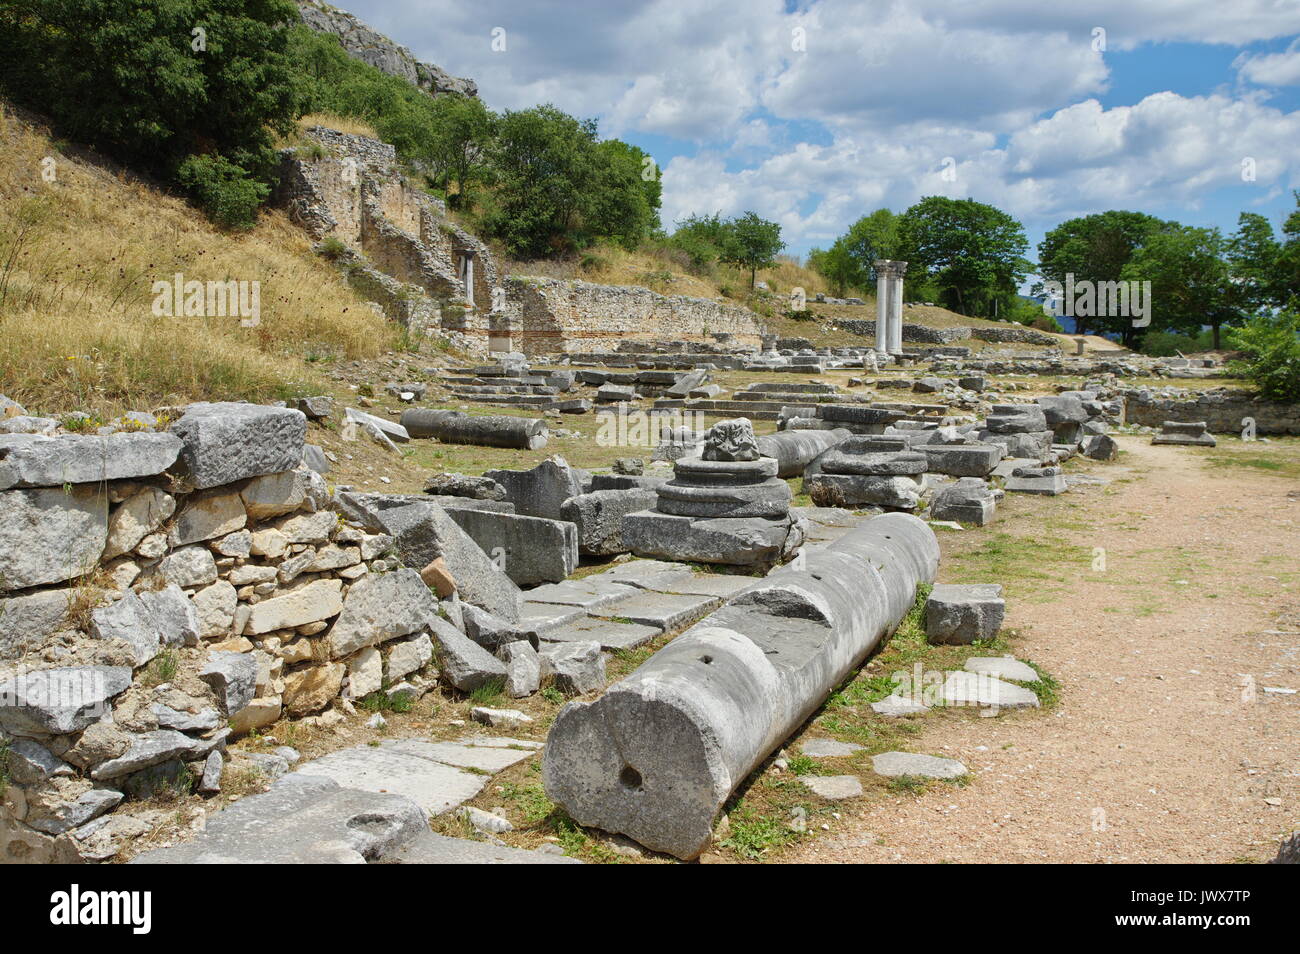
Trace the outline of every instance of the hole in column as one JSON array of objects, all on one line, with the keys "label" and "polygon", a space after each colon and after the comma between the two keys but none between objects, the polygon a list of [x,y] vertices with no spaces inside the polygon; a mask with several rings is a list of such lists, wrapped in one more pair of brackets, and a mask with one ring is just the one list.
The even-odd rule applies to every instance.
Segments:
[{"label": "hole in column", "polygon": [[641,790],[643,782],[641,774],[633,767],[629,765],[625,765],[619,775],[619,780],[622,786],[628,789],[635,790]]},{"label": "hole in column", "polygon": [[700,656],[700,661],[707,665],[713,663],[713,657],[708,655]]}]

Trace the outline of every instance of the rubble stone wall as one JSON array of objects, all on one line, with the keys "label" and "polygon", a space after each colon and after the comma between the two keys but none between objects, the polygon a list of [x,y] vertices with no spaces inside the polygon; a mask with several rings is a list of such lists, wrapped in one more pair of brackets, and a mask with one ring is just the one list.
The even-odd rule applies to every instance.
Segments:
[{"label": "rubble stone wall", "polygon": [[1241,434],[1247,418],[1253,419],[1257,435],[1300,435],[1300,405],[1265,401],[1245,391],[1232,389],[1219,389],[1188,398],[1160,398],[1142,389],[1128,392],[1126,403],[1126,423],[1160,428],[1164,421],[1190,422],[1205,421],[1210,433]]},{"label": "rubble stone wall", "polygon": [[507,303],[495,333],[503,345],[507,339],[512,349],[531,355],[574,351],[613,350],[629,340],[650,341],[667,339],[688,342],[756,347],[761,344],[759,318],[742,306],[702,298],[663,295],[640,286],[613,286],[549,278],[511,277],[506,280]]},{"label": "rubble stone wall", "polygon": [[112,826],[92,824],[122,803],[197,779],[214,753],[219,762],[226,741],[288,717],[314,719],[338,698],[355,699],[403,683],[424,686],[434,651],[430,633],[440,606],[417,572],[398,561],[392,538],[340,514],[322,476],[303,465],[306,419],[298,409],[217,403],[178,409],[173,422],[91,435],[0,434],[0,829],[0,863],[99,860],[113,855]]}]

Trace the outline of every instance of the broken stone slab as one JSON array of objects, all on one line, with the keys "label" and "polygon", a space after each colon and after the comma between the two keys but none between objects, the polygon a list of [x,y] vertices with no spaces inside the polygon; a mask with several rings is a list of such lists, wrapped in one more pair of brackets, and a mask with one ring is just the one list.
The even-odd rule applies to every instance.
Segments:
[{"label": "broken stone slab", "polygon": [[685,858],[695,858],[710,841],[716,815],[733,790],[804,721],[910,610],[918,584],[932,580],[939,562],[939,545],[930,527],[911,515],[886,514],[865,522],[834,543],[810,550],[799,564],[780,567],[665,646],[640,667],[591,703],[573,701],[561,710],[551,730],[542,762],[546,794],[579,823],[628,836],[649,848]]},{"label": "broken stone slab", "polygon": [[495,481],[504,488],[507,500],[513,503],[518,514],[555,520],[561,519],[561,507],[566,500],[583,492],[579,473],[560,456],[553,456],[529,470],[488,470],[483,476]]},{"label": "broken stone slab", "polygon": [[399,423],[395,423],[386,419],[348,406],[345,410],[344,421],[352,421],[363,427],[372,427],[378,430],[391,441],[401,443],[409,442],[411,438],[406,427]]},{"label": "broken stone slab", "polygon": [[0,684],[0,728],[13,735],[39,739],[55,735],[65,735],[85,729],[109,711],[109,701],[131,686],[132,670],[128,667],[91,666],[87,667],[69,667],[24,673]]},{"label": "broken stone slab", "polygon": [[58,835],[84,825],[114,808],[124,800],[124,793],[111,789],[92,789],[83,793],[74,801],[63,804],[57,807],[52,814],[46,817],[28,820],[29,826],[47,835]]},{"label": "broken stone slab", "polygon": [[516,624],[505,624],[517,633],[528,635],[514,637],[534,639],[562,628],[584,618],[586,614],[584,610],[578,607],[560,604],[525,601],[520,621]]},{"label": "broken stone slab", "polygon": [[657,628],[663,632],[679,629],[706,615],[722,604],[722,599],[714,596],[637,591],[623,600],[604,607],[600,610],[600,615],[622,621],[627,621]]},{"label": "broken stone slab", "polygon": [[480,706],[471,708],[470,718],[474,721],[493,727],[513,727],[533,722],[533,718],[519,710],[511,709],[498,709]]},{"label": "broken stone slab", "polygon": [[255,604],[251,608],[244,632],[250,635],[258,635],[291,628],[329,619],[339,614],[343,607],[341,592],[342,580],[335,578],[325,578],[315,580],[282,596],[273,597]]},{"label": "broken stone slab", "polygon": [[0,659],[16,658],[43,645],[48,637],[69,625],[69,612],[75,604],[75,592],[69,588],[37,591],[0,599]]},{"label": "broken stone slab", "polygon": [[461,604],[461,628],[470,639],[492,652],[503,644],[525,639],[536,646],[537,634],[530,631],[522,622],[508,622],[473,605]]},{"label": "broken stone slab", "polygon": [[599,642],[592,640],[545,643],[540,652],[543,680],[549,678],[555,687],[566,694],[579,695],[603,689],[607,682],[605,659]]},{"label": "broken stone slab", "polygon": [[1002,586],[997,584],[935,584],[925,605],[924,619],[926,635],[931,643],[964,644],[992,639],[1000,629],[1005,615],[1005,602],[1002,597]]},{"label": "broken stone slab", "polygon": [[863,788],[859,778],[851,775],[825,776],[804,775],[799,777],[800,781],[815,794],[824,799],[832,801],[837,801],[862,796]]},{"label": "broken stone slab", "polygon": [[204,709],[196,713],[177,710],[156,702],[151,708],[160,728],[187,733],[201,733],[213,731],[220,727],[222,721],[217,709]]},{"label": "broken stone slab", "polygon": [[932,500],[929,512],[930,519],[938,521],[954,521],[982,526],[987,525],[995,517],[998,494],[992,490],[984,480],[976,477],[963,477],[954,484],[936,491]]},{"label": "broken stone slab", "polygon": [[472,416],[463,412],[423,408],[412,408],[402,412],[401,423],[414,438],[435,438],[444,443],[463,444],[531,450],[538,450],[546,445],[549,434],[545,419],[532,419],[502,415]]},{"label": "broken stone slab", "polygon": [[598,490],[570,497],[561,506],[560,519],[573,523],[577,529],[578,546],[581,553],[592,555],[614,555],[629,551],[622,538],[622,518],[631,513],[653,509],[657,501],[657,495],[653,489],[627,489],[623,490]]},{"label": "broken stone slab", "polygon": [[1015,458],[1026,458],[1035,463],[1045,460],[1050,452],[1054,437],[1053,432],[1049,430],[1018,433],[996,433],[985,430],[978,433],[978,438],[981,443],[994,444],[1004,448],[1005,456]]},{"label": "broken stone slab", "polygon": [[438,667],[443,678],[454,687],[467,693],[495,681],[505,682],[507,671],[505,665],[488,651],[444,620],[435,617],[430,623]]},{"label": "broken stone slab", "polygon": [[577,528],[575,524],[562,520],[470,509],[448,511],[451,518],[484,552],[492,556],[495,564],[516,584],[521,585],[562,581],[572,574],[578,565],[579,555]]},{"label": "broken stone slab", "polygon": [[1038,681],[1040,677],[1033,668],[1009,655],[997,657],[971,657],[966,660],[964,667],[966,671],[990,675],[1002,679],[1007,679],[1019,682],[1031,682]]},{"label": "broken stone slab", "polygon": [[225,734],[206,740],[194,738],[173,730],[154,730],[156,731],[128,735],[131,745],[123,755],[100,764],[92,770],[91,777],[98,781],[107,781],[120,778],[172,760],[191,761],[204,758],[217,746],[225,742]]},{"label": "broken stone slab", "polygon": [[109,518],[107,544],[101,559],[106,560],[134,550],[147,535],[158,530],[175,512],[176,501],[172,496],[155,487],[146,487],[129,497],[113,510]]},{"label": "broken stone slab", "polygon": [[306,499],[304,483],[297,470],[260,476],[249,481],[239,492],[249,520],[262,521],[294,512],[302,507]]},{"label": "broken stone slab", "polygon": [[964,671],[948,673],[942,689],[941,698],[946,706],[975,706],[999,709],[1036,708],[1040,706],[1038,696],[1031,690],[1013,683],[1005,682],[991,675]]},{"label": "broken stone slab", "polygon": [[566,580],[560,583],[543,585],[527,590],[528,604],[552,604],[579,608],[591,612],[628,597],[627,587],[612,579],[605,579],[606,573],[580,579]]},{"label": "broken stone slab", "polygon": [[183,441],[178,459],[196,490],[217,487],[250,477],[293,470],[302,459],[307,417],[299,410],[238,403],[193,403],[169,429]]},{"label": "broken stone slab", "polygon": [[247,514],[239,493],[223,489],[196,493],[187,497],[168,534],[169,546],[177,547],[221,537],[244,528],[247,522]]},{"label": "broken stone slab", "polygon": [[397,555],[408,568],[423,568],[441,556],[454,574],[460,598],[510,621],[518,620],[522,598],[519,588],[461,528],[443,508],[423,498],[398,495],[343,493],[338,494],[338,503],[343,513],[372,530],[390,535]]},{"label": "broken stone slab", "polygon": [[1203,446],[1212,447],[1216,446],[1216,440],[1208,431],[1207,422],[1188,422],[1166,421],[1162,423],[1161,430],[1150,442],[1154,445],[1170,445]]},{"label": "broken stone slab", "polygon": [[449,837],[426,830],[420,834],[391,861],[397,864],[440,865],[489,864],[496,865],[539,864],[583,864],[580,860],[549,852],[513,848],[488,842]]},{"label": "broken stone slab", "polygon": [[107,542],[107,494],[93,485],[71,487],[12,490],[0,492],[0,593],[74,579],[95,569]]},{"label": "broken stone slab", "polygon": [[1003,455],[1003,447],[992,444],[955,444],[943,445],[927,444],[920,446],[920,450],[926,455],[928,472],[960,477],[972,477],[983,478],[990,474]]},{"label": "broken stone slab", "polygon": [[485,476],[470,476],[453,473],[444,473],[431,476],[425,483],[424,493],[434,495],[461,497],[473,499],[500,501],[506,499],[506,490],[497,481]]},{"label": "broken stone slab", "polygon": [[662,628],[654,625],[591,617],[576,619],[568,624],[539,634],[541,641],[547,643],[597,642],[603,650],[609,651],[631,649],[641,646],[662,634]]},{"label": "broken stone slab", "polygon": [[1102,461],[1111,461],[1117,459],[1119,452],[1119,445],[1113,438],[1106,434],[1099,434],[1085,437],[1081,444],[1081,451],[1083,455],[1091,459]]},{"label": "broken stone slab", "polygon": [[910,476],[895,476],[854,475],[822,472],[805,479],[804,488],[816,505],[824,507],[840,507],[856,509],[867,506],[912,511],[920,504],[921,485]]},{"label": "broken stone slab", "polygon": [[114,480],[154,476],[162,473],[174,464],[181,449],[181,440],[174,435],[143,432],[120,432],[108,435],[65,434],[51,437],[33,434],[0,434],[0,490],[19,488],[61,487],[71,484],[91,484]]},{"label": "broken stone slab", "polygon": [[387,573],[366,575],[351,586],[338,618],[326,636],[330,659],[340,659],[361,649],[415,633],[425,628],[438,613],[438,601],[416,571],[408,567]]},{"label": "broken stone slab", "polygon": [[651,510],[626,515],[623,520],[622,535],[625,544],[638,556],[689,562],[702,562],[744,566],[775,564],[793,552],[803,541],[803,526],[794,518],[771,520],[760,518],[724,518],[698,519],[661,513]]},{"label": "broken stone slab", "polygon": [[419,633],[413,638],[396,642],[387,647],[384,665],[384,677],[391,683],[395,683],[405,677],[423,668],[431,662],[434,652],[431,638],[425,633]]},{"label": "broken stone slab", "polygon": [[245,797],[209,818],[202,831],[183,844],[141,853],[132,864],[316,864],[359,863],[388,860],[428,829],[426,814],[413,801],[400,795],[345,788],[332,779],[321,775],[301,775],[294,773],[277,780],[268,792]]},{"label": "broken stone slab", "polygon": [[873,757],[873,770],[876,774],[891,778],[900,777],[929,778],[951,780],[969,774],[967,767],[962,763],[956,760],[920,754],[894,751],[879,754]]},{"label": "broken stone slab", "polygon": [[377,746],[359,746],[330,753],[300,766],[292,775],[328,778],[345,788],[400,795],[416,804],[424,814],[431,817],[445,813],[477,795],[488,781],[488,776],[472,773],[388,742]]},{"label": "broken stone slab", "polygon": [[986,429],[995,434],[1008,434],[1050,431],[1044,409],[1040,404],[1031,405],[994,405],[986,420]]}]

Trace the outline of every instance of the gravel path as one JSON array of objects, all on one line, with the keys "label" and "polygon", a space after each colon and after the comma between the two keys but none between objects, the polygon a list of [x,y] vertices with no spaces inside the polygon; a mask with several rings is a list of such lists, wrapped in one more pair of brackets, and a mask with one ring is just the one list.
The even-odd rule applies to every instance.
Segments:
[{"label": "gravel path", "polygon": [[[830,832],[781,855],[788,862],[1222,862],[1271,859],[1281,836],[1300,827],[1300,694],[1268,693],[1264,687],[1300,688],[1300,500],[1295,481],[1255,470],[1213,467],[1183,447],[1152,447],[1145,438],[1120,438],[1125,466],[1139,472],[1136,480],[1114,483],[1106,496],[1094,491],[1088,506],[1107,508],[1096,528],[1052,531],[1066,544],[1106,548],[1108,572],[1081,572],[1054,602],[1009,601],[1007,625],[1022,632],[1014,651],[1046,668],[1062,683],[1060,705],[1049,711],[980,718],[968,713],[932,715],[912,749],[965,761],[975,778],[966,789],[939,784],[918,797],[903,795],[841,807],[843,817]],[[944,535],[944,547],[957,546],[957,535]]]}]

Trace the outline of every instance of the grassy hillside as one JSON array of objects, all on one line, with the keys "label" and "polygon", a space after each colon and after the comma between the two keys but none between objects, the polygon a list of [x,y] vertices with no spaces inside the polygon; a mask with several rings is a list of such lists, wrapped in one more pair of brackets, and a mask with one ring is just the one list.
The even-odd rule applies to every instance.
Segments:
[{"label": "grassy hillside", "polygon": [[[396,344],[396,328],[363,304],[331,266],[312,254],[307,236],[278,212],[264,214],[254,230],[234,235],[217,231],[191,206],[122,171],[64,150],[39,129],[0,103],[0,392],[45,414],[81,408],[105,415],[198,399],[268,400],[318,388],[316,360],[368,358]],[[171,281],[177,272],[186,280],[260,282],[260,325],[245,329],[235,317],[155,317],[153,281]]]}]

